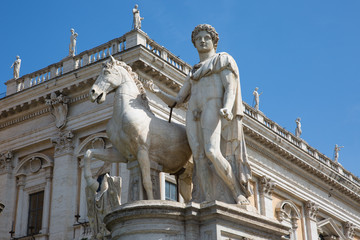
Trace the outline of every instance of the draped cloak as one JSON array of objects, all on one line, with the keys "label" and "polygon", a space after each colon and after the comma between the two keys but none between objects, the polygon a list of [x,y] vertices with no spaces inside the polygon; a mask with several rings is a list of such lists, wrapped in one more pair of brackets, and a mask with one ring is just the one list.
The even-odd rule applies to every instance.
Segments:
[{"label": "draped cloak", "polygon": [[110,234],[106,228],[103,219],[111,210],[111,208],[121,205],[121,189],[122,181],[121,177],[113,176],[109,176],[107,173],[106,176],[100,184],[100,186],[104,184],[103,182],[107,180],[107,185],[105,184],[106,187],[102,187],[100,191],[94,192],[88,185],[85,189],[86,198],[87,198],[88,215],[90,226],[94,235],[92,239],[96,240],[100,240],[107,239],[106,236]]}]

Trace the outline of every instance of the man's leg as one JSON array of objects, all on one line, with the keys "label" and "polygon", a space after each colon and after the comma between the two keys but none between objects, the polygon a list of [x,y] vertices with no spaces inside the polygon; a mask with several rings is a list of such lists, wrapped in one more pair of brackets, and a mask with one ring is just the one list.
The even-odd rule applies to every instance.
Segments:
[{"label": "man's leg", "polygon": [[239,204],[244,204],[246,199],[242,195],[240,185],[237,180],[230,164],[224,157],[221,152],[220,148],[221,134],[221,123],[219,110],[222,102],[215,99],[207,102],[207,104],[204,108],[201,118],[201,122],[206,156],[208,157],[213,164],[217,173],[227,186],[228,186],[232,193],[235,201]]}]

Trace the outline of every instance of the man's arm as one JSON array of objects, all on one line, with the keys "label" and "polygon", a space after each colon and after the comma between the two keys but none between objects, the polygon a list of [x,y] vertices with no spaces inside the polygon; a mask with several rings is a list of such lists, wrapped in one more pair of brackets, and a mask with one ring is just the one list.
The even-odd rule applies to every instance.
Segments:
[{"label": "man's arm", "polygon": [[220,109],[220,114],[226,119],[230,121],[233,117],[232,110],[234,105],[236,94],[237,83],[236,82],[237,79],[235,75],[231,70],[225,69],[219,73],[225,90],[224,93],[223,103],[223,107],[224,108]]},{"label": "man's arm", "polygon": [[155,84],[151,84],[150,86],[150,90],[170,107],[174,107],[179,104],[183,103],[188,96],[189,96],[191,88],[190,82],[188,77],[187,77],[177,96],[175,97],[172,96],[164,92],[158,88]]}]

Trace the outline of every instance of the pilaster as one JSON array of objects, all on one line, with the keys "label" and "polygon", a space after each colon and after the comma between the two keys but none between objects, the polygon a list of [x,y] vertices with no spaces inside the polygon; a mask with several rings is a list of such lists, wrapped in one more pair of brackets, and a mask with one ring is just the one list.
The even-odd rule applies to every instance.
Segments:
[{"label": "pilaster", "polygon": [[41,232],[44,234],[48,234],[49,230],[49,221],[51,205],[50,198],[51,194],[52,178],[52,166],[47,166],[45,169],[45,175],[46,183],[44,193],[44,202],[43,209],[42,224],[42,228]]},{"label": "pilaster", "polygon": [[24,188],[26,180],[26,175],[24,174],[19,174],[17,177],[18,196],[17,209],[16,219],[15,232],[15,236],[18,237],[23,236],[24,232],[23,233],[24,224],[22,223],[23,215],[26,213],[23,213],[24,208],[25,204]]},{"label": "pilaster", "polygon": [[54,184],[52,194],[50,224],[50,234],[53,239],[71,239],[69,228],[71,229],[74,223],[75,208],[76,204],[76,188],[73,187],[77,184],[77,162],[74,158],[73,153],[74,146],[73,139],[74,135],[71,130],[67,131],[63,131],[59,132],[58,137],[52,139],[55,149],[54,159],[53,180],[57,184]]},{"label": "pilaster", "polygon": [[318,208],[318,207],[314,202],[308,201],[305,204],[305,220],[307,229],[308,239],[318,239],[317,221],[316,216],[317,218]]},{"label": "pilaster", "polygon": [[63,60],[63,74],[71,71],[75,69],[75,61],[73,57],[71,56],[68,57]]},{"label": "pilaster", "polygon": [[146,33],[145,33],[141,30],[140,29],[136,29],[131,31],[126,34],[126,48],[128,49],[135,46],[140,45],[146,46]]},{"label": "pilaster", "polygon": [[274,218],[273,212],[272,199],[272,193],[276,185],[271,179],[265,176],[262,176],[260,180],[259,187],[260,207],[260,213],[265,216],[270,218]]}]

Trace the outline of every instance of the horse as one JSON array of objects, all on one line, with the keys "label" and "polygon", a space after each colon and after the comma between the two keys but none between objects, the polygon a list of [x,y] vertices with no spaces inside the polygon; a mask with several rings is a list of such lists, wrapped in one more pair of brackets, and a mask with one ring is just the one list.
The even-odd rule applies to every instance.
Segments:
[{"label": "horse", "polygon": [[152,160],[162,166],[164,172],[172,174],[179,173],[179,191],[187,203],[191,199],[192,183],[192,153],[187,138],[185,127],[182,125],[174,123],[170,123],[155,116],[150,109],[144,88],[138,77],[126,63],[117,60],[111,55],[110,60],[103,63],[102,69],[100,74],[90,90],[90,100],[99,104],[105,101],[108,93],[115,91],[114,99],[113,114],[111,118],[107,123],[106,132],[110,140],[113,145],[113,149],[89,149],[85,154],[85,158],[90,159],[94,158],[102,160],[106,162],[125,162],[138,161],[141,172],[142,180],[142,184],[149,200],[154,199],[153,195],[152,184],[150,173],[150,161]]}]

